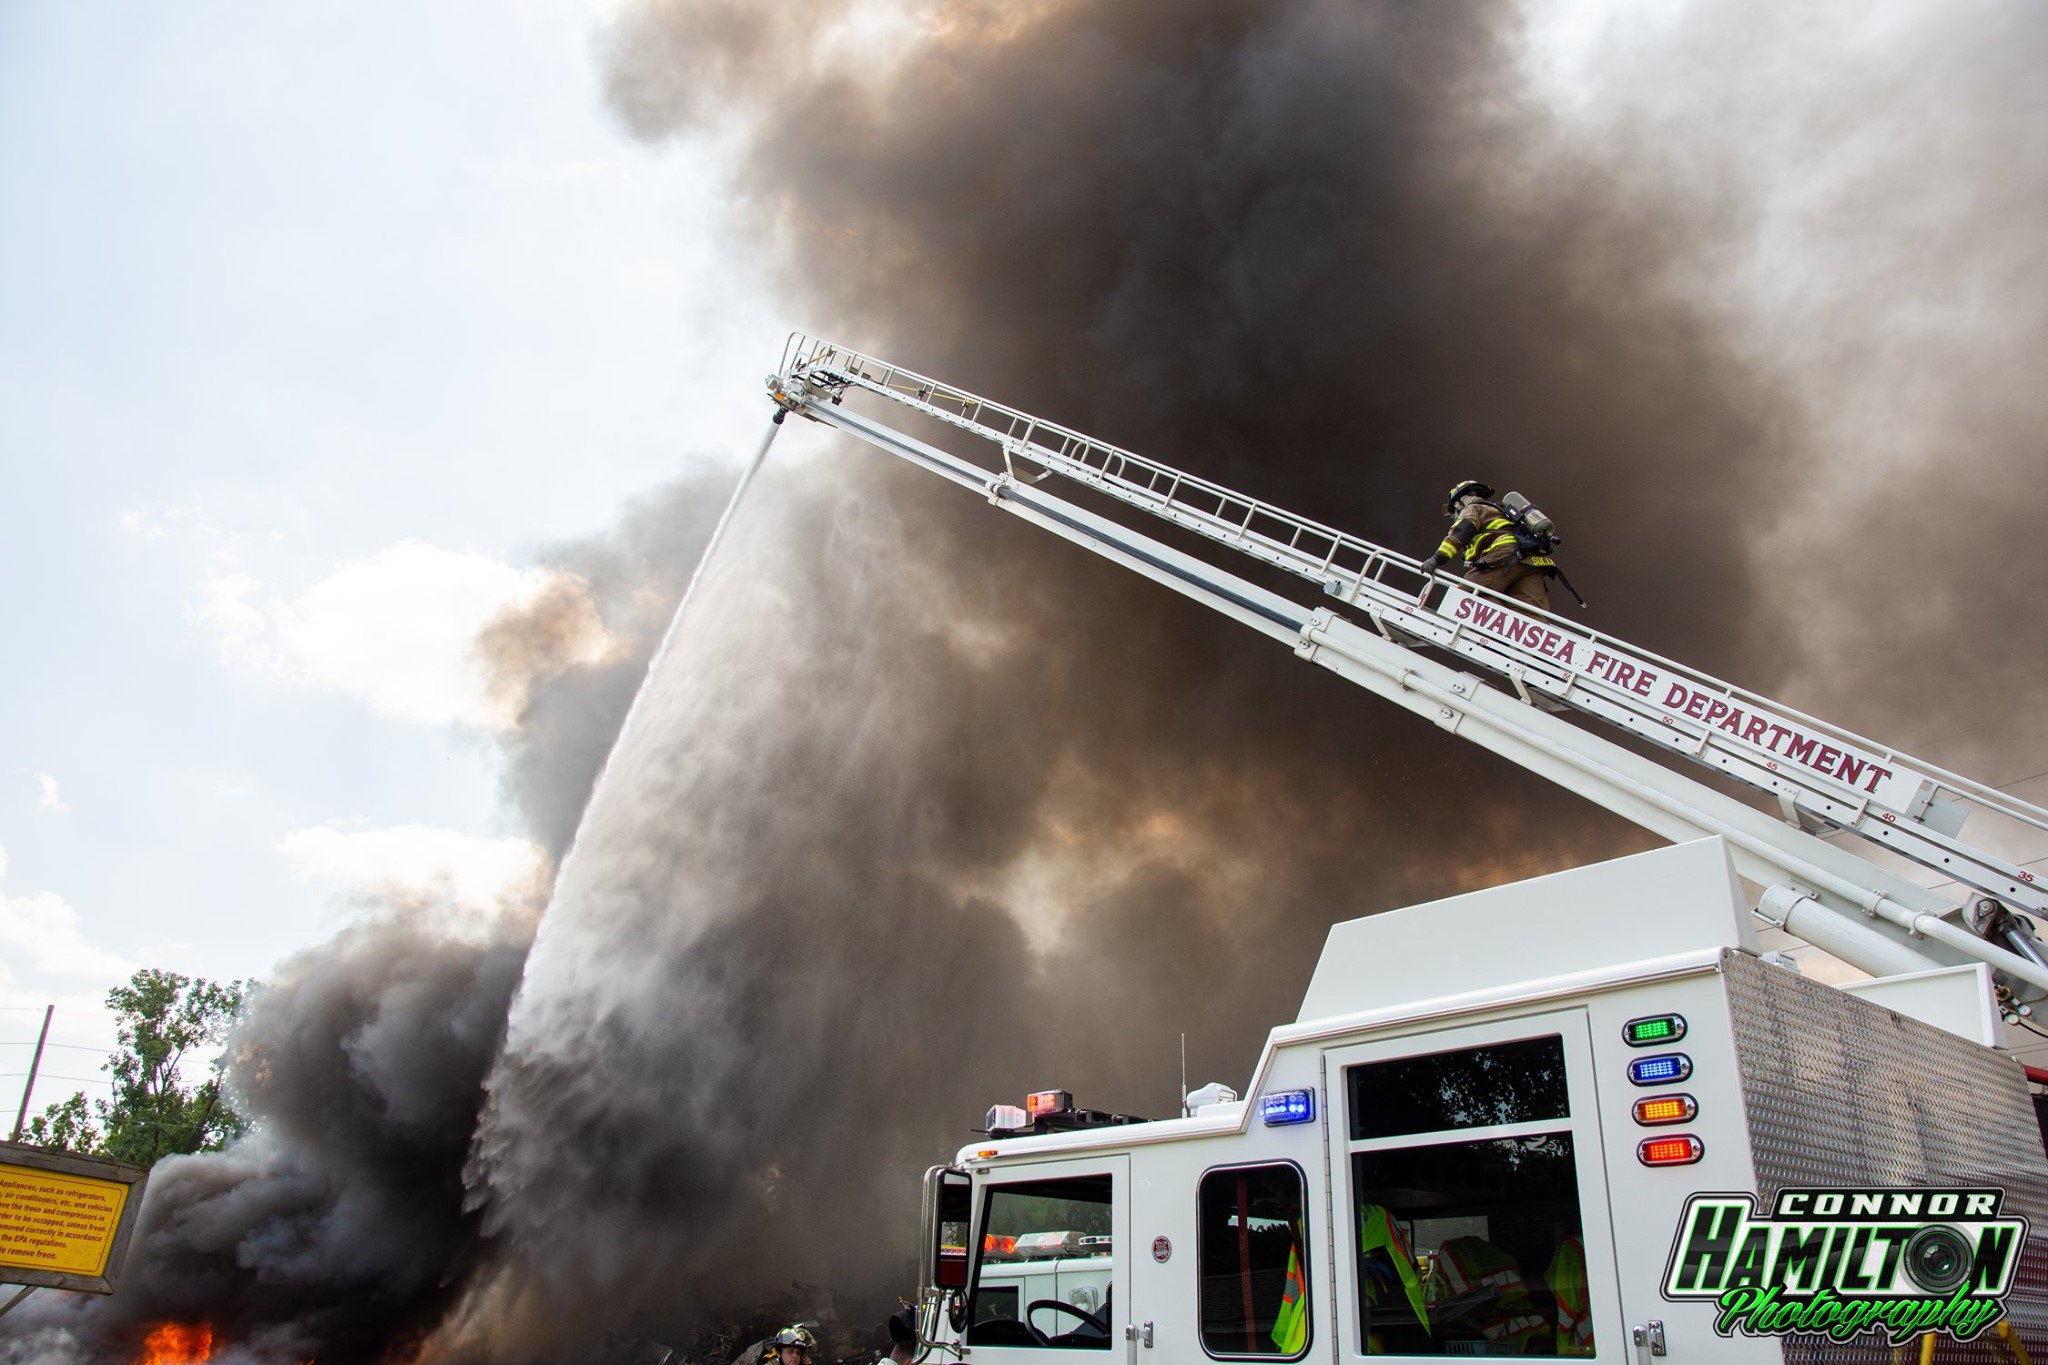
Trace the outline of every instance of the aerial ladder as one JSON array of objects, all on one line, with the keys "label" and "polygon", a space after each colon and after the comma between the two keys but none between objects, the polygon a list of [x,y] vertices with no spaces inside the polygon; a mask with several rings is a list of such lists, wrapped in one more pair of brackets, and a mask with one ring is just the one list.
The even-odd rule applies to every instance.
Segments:
[{"label": "aerial ladder", "polygon": [[[1431,575],[1414,559],[1102,441],[839,344],[793,335],[768,386],[778,425],[790,412],[848,434],[973,491],[993,505],[1194,599],[1369,691],[1673,841],[1722,836],[1741,876],[1761,887],[1757,917],[1873,976],[1895,976],[1980,960],[1994,969],[2000,1007],[2010,1023],[2048,995],[2048,959],[2032,923],[2048,909],[2048,890],[2014,853],[1964,841],[1964,822],[1975,817],[2006,848],[2048,834],[2048,811],[1610,636],[1467,583]],[[1315,604],[1299,602],[1047,490],[1054,475],[1315,585]],[[846,405],[862,394],[987,443],[996,458],[986,468]],[[1680,755],[1764,794],[1763,809],[1639,751]],[[1634,737],[1633,749],[1584,722]]]}]

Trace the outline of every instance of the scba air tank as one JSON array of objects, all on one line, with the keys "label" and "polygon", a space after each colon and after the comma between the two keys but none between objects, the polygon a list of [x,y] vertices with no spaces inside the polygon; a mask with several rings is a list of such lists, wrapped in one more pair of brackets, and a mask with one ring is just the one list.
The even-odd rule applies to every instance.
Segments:
[{"label": "scba air tank", "polygon": [[1556,531],[1554,522],[1518,492],[1509,492],[1501,499],[1501,505],[1508,515],[1533,534],[1555,540],[1561,540]]}]

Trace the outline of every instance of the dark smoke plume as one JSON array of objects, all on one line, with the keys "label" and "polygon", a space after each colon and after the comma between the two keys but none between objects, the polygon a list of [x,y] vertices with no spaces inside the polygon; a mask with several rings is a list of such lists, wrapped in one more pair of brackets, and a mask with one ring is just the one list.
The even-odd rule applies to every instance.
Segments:
[{"label": "dark smoke plume", "polygon": [[[987,1103],[1056,1082],[1103,1106],[1171,1113],[1176,1034],[1186,1030],[1197,1075],[1241,1082],[1267,1027],[1287,1018],[1332,920],[1642,846],[1644,837],[1371,702],[1176,599],[869,454],[794,434],[772,461],[714,583],[655,675],[579,833],[514,1011],[473,1171],[500,1257],[493,1290],[660,1338],[768,1296],[792,1276],[865,1292],[904,1288],[915,1171],[950,1151]],[[885,73],[788,33],[753,67],[757,30],[717,6],[645,6],[610,35],[616,104],[643,136],[686,131],[713,106],[692,76],[709,72],[721,115],[754,120],[749,203],[819,325],[962,383],[1404,547],[1434,543],[1441,488],[1467,473],[1534,490],[1573,532],[1571,568],[1600,601],[1600,625],[1762,686],[1780,679],[1797,637],[1770,611],[1757,525],[1810,421],[1701,292],[1735,228],[1650,174],[1628,178],[1566,136],[1524,79],[1524,32],[1498,10],[1321,4],[1119,3],[943,7]]]}]

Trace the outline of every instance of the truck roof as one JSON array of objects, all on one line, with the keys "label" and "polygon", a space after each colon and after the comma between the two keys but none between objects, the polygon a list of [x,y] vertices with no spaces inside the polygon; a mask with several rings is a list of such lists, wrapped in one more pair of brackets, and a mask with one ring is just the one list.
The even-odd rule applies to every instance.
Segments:
[{"label": "truck roof", "polygon": [[[1272,1028],[1246,1094],[1257,1096],[1278,1052],[1405,1024],[1555,996],[1577,996],[1654,977],[1715,970],[1726,951],[1761,953],[1749,911],[1722,838],[1708,838],[1339,923],[1331,928],[1296,1021]],[[1854,984],[1848,990],[1986,1045],[1995,1042],[1988,966],[1971,965]],[[1001,1157],[1128,1146],[1238,1133],[1251,1122],[1248,1100],[1204,1106],[1192,1116],[1117,1127],[983,1140],[960,1148],[958,1161],[977,1164]]]},{"label": "truck roof", "polygon": [[1732,946],[1756,955],[1761,949],[1723,839],[1711,837],[1335,924],[1330,930],[1296,1021],[1310,1021],[1614,966]]}]

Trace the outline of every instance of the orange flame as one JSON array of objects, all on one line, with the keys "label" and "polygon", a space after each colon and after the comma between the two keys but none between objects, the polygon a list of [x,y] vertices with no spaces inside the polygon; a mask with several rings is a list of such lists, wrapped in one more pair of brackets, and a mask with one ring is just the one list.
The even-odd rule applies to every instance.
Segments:
[{"label": "orange flame", "polygon": [[201,1365],[212,1358],[214,1341],[212,1328],[206,1323],[188,1324],[166,1322],[157,1326],[145,1339],[135,1365]]}]

